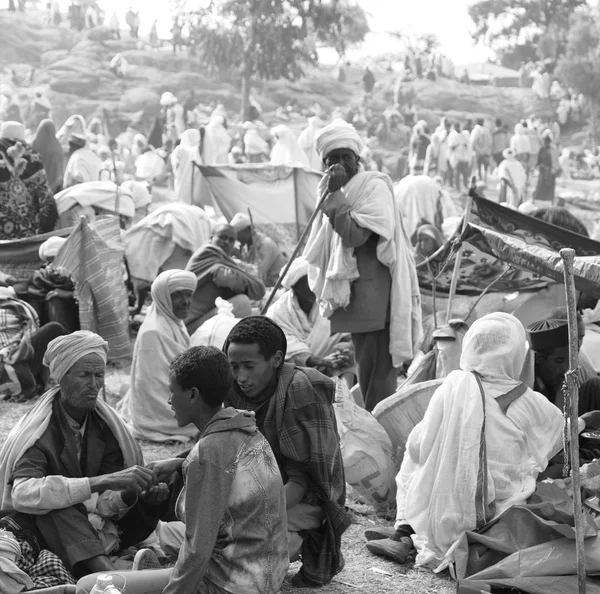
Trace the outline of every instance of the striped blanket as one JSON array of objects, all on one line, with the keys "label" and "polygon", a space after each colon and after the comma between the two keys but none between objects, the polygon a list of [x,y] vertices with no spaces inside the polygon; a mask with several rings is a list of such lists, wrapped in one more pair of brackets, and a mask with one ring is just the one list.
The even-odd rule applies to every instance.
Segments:
[{"label": "striped blanket", "polygon": [[123,249],[117,217],[104,217],[89,225],[86,219],[82,218],[69,237],[65,246],[52,265],[56,268],[63,269],[70,274],[75,286],[75,294],[79,304],[80,329],[96,332],[109,343],[109,359],[117,359],[131,356],[132,352],[128,323],[128,301],[123,276]]}]

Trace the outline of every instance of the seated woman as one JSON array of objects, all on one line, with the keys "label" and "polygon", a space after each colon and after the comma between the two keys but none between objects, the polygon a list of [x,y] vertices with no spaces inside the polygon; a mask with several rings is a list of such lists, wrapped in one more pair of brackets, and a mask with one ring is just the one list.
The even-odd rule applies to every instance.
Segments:
[{"label": "seated woman", "polygon": [[183,321],[188,314],[192,296],[196,287],[196,276],[190,272],[179,270],[170,270],[162,273],[156,278],[151,287],[152,304],[139,330],[134,348],[131,370],[131,384],[125,396],[117,405],[117,410],[128,424],[136,438],[159,442],[171,440],[185,442],[196,435],[197,431],[193,426],[179,427],[168,403],[168,372],[170,361],[190,347],[190,338]]},{"label": "seated woman", "polygon": [[301,256],[293,262],[282,284],[286,291],[267,311],[267,316],[274,320],[285,333],[287,341],[287,351],[285,361],[301,366],[314,367],[329,376],[343,375],[353,364],[353,349],[349,334],[336,333],[332,335],[329,320],[320,315],[316,297],[308,285],[308,262]]},{"label": "seated woman", "polygon": [[51,237],[39,247],[39,257],[45,264],[34,272],[29,281],[26,299],[37,312],[41,325],[51,322],[56,322],[62,325],[69,334],[80,329],[79,314],[79,308],[74,296],[74,284],[70,276],[62,271],[54,269],[51,264],[58,253],[62,245],[66,242],[66,238],[56,237]]},{"label": "seated woman", "polygon": [[546,397],[528,388],[519,381],[527,350],[526,333],[521,323],[508,313],[494,313],[477,320],[465,335],[460,370],[452,372],[434,394],[423,419],[412,431],[407,441],[405,455],[396,481],[398,486],[396,533],[390,538],[372,541],[367,546],[371,552],[403,562],[414,542],[418,552],[416,563],[441,570],[453,562],[453,546],[466,531],[478,529],[510,507],[524,504],[536,489],[536,477],[547,467],[549,461],[562,447],[562,414]]},{"label": "seated woman", "polygon": [[415,261],[417,264],[424,261],[431,256],[443,245],[444,241],[442,234],[434,225],[426,224],[419,227],[416,232],[416,236]]},{"label": "seated woman", "polygon": [[185,269],[195,273],[198,283],[193,298],[189,313],[185,321],[189,333],[193,334],[204,322],[217,314],[215,299],[220,297],[231,302],[234,307],[233,312],[236,318],[242,318],[251,314],[251,301],[261,299],[265,293],[265,287],[261,280],[249,273],[242,264],[232,258],[233,249],[236,239],[236,232],[230,225],[224,224],[215,228],[210,243],[206,243],[193,254]]}]

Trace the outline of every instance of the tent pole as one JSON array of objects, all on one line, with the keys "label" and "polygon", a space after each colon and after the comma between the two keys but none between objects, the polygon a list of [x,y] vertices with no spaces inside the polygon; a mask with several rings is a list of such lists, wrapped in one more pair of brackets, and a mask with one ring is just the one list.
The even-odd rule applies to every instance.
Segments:
[{"label": "tent pole", "polygon": [[261,311],[261,315],[265,315],[269,307],[273,300],[275,295],[293,262],[297,257],[303,245],[304,241],[310,232],[313,223],[320,211],[329,196],[329,191],[326,191],[313,212],[302,234],[299,239],[297,244],[293,252],[286,265],[281,272],[278,279]]},{"label": "tent pole", "polygon": [[[452,316],[452,306],[458,282],[463,253],[463,245],[462,242],[456,256],[448,299],[446,318],[446,323],[448,323]],[[470,220],[473,198],[475,191],[476,177],[473,177],[471,181],[471,187],[468,194],[465,209],[462,227],[462,234],[465,231]]]},{"label": "tent pole", "polygon": [[574,268],[575,250],[568,248],[562,248],[560,253],[564,266],[564,276],[568,318],[569,346],[569,370],[565,376],[565,404],[570,412],[570,428],[569,451],[571,463],[575,528],[576,536],[576,550],[578,585],[578,594],[586,594],[586,573],[583,514],[581,491],[580,462],[579,455],[578,411],[579,401],[578,372],[579,340],[577,319]]}]

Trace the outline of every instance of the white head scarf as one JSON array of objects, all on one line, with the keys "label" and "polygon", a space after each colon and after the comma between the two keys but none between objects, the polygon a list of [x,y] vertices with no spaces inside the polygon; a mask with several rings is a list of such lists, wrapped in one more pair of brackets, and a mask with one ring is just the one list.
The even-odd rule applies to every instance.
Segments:
[{"label": "white head scarf", "polygon": [[167,270],[158,275],[151,286],[151,294],[153,302],[152,306],[158,314],[175,321],[182,322],[174,315],[172,305],[171,294],[177,291],[186,290],[195,291],[197,283],[196,275],[191,272],[182,270]]},{"label": "white head scarf", "polygon": [[277,140],[271,151],[270,160],[273,165],[299,165],[303,167],[309,168],[310,164],[309,160],[304,150],[303,150],[291,129],[287,126],[283,125],[279,125],[272,128],[271,133]]},{"label": "white head scarf", "polygon": [[338,149],[351,149],[355,154],[360,155],[363,147],[363,143],[354,126],[339,118],[337,118],[328,125],[321,129],[315,138],[315,148],[321,159],[323,159],[332,151]]},{"label": "white head scarf", "polygon": [[239,212],[234,215],[229,224],[229,225],[234,228],[236,232],[238,232],[246,228],[251,226],[251,221],[249,216],[243,213]]},{"label": "white head scarf", "polygon": [[200,139],[200,130],[192,128],[184,131],[181,136],[180,141],[181,139],[181,145],[184,146],[193,148],[198,146]]},{"label": "white head scarf", "polygon": [[282,282],[282,286],[287,289],[291,289],[302,277],[308,275],[309,263],[304,257],[300,256],[294,260]]},{"label": "white head scarf", "polygon": [[49,368],[51,377],[59,382],[77,361],[89,354],[97,354],[106,364],[108,352],[108,343],[101,337],[97,334],[89,331],[76,331],[71,334],[59,337],[53,340],[49,343],[43,359],[43,364]]},{"label": "white head scarf", "polygon": [[25,129],[24,125],[18,122],[14,121],[7,121],[1,124],[0,131],[0,138],[23,141],[25,137]]},{"label": "white head scarf", "polygon": [[66,238],[58,237],[51,237],[40,245],[38,252],[40,260],[45,261],[49,258],[56,257],[59,251],[62,246],[67,240]]},{"label": "white head scarf", "polygon": [[506,313],[497,312],[485,316],[479,319],[471,326],[464,339],[461,360],[461,368],[465,371],[473,371],[477,373],[487,382],[500,383],[504,386],[518,384],[527,352],[527,340],[525,330],[521,322],[515,317]]}]

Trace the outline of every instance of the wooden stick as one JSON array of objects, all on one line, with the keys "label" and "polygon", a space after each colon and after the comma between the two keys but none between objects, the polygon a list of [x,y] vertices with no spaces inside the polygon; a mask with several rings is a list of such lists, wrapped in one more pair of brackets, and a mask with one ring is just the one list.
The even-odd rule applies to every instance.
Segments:
[{"label": "wooden stick", "polygon": [[290,258],[282,271],[265,304],[261,311],[261,315],[265,315],[269,307],[273,300],[277,290],[281,287],[282,282],[296,257],[297,257],[305,239],[310,232],[313,223],[317,215],[321,213],[321,209],[330,194],[326,191],[313,212],[304,230],[301,235],[295,248]]},{"label": "wooden stick", "polygon": [[[448,323],[452,316],[452,307],[461,267],[463,254],[463,244],[461,244],[457,253],[451,283],[448,300],[446,319],[446,323]],[[464,233],[470,220],[473,197],[475,190],[476,178],[473,176],[471,183],[471,187],[468,194],[463,221],[462,232]]]},{"label": "wooden stick", "polygon": [[578,419],[579,415],[578,368],[579,342],[577,318],[574,273],[575,250],[568,248],[562,248],[560,253],[564,266],[564,276],[568,318],[569,336],[569,370],[565,376],[565,380],[568,392],[565,396],[567,405],[570,411],[570,432],[569,451],[571,460],[576,540],[576,549],[578,584],[578,594],[586,594],[586,574],[583,514],[580,473]]}]

